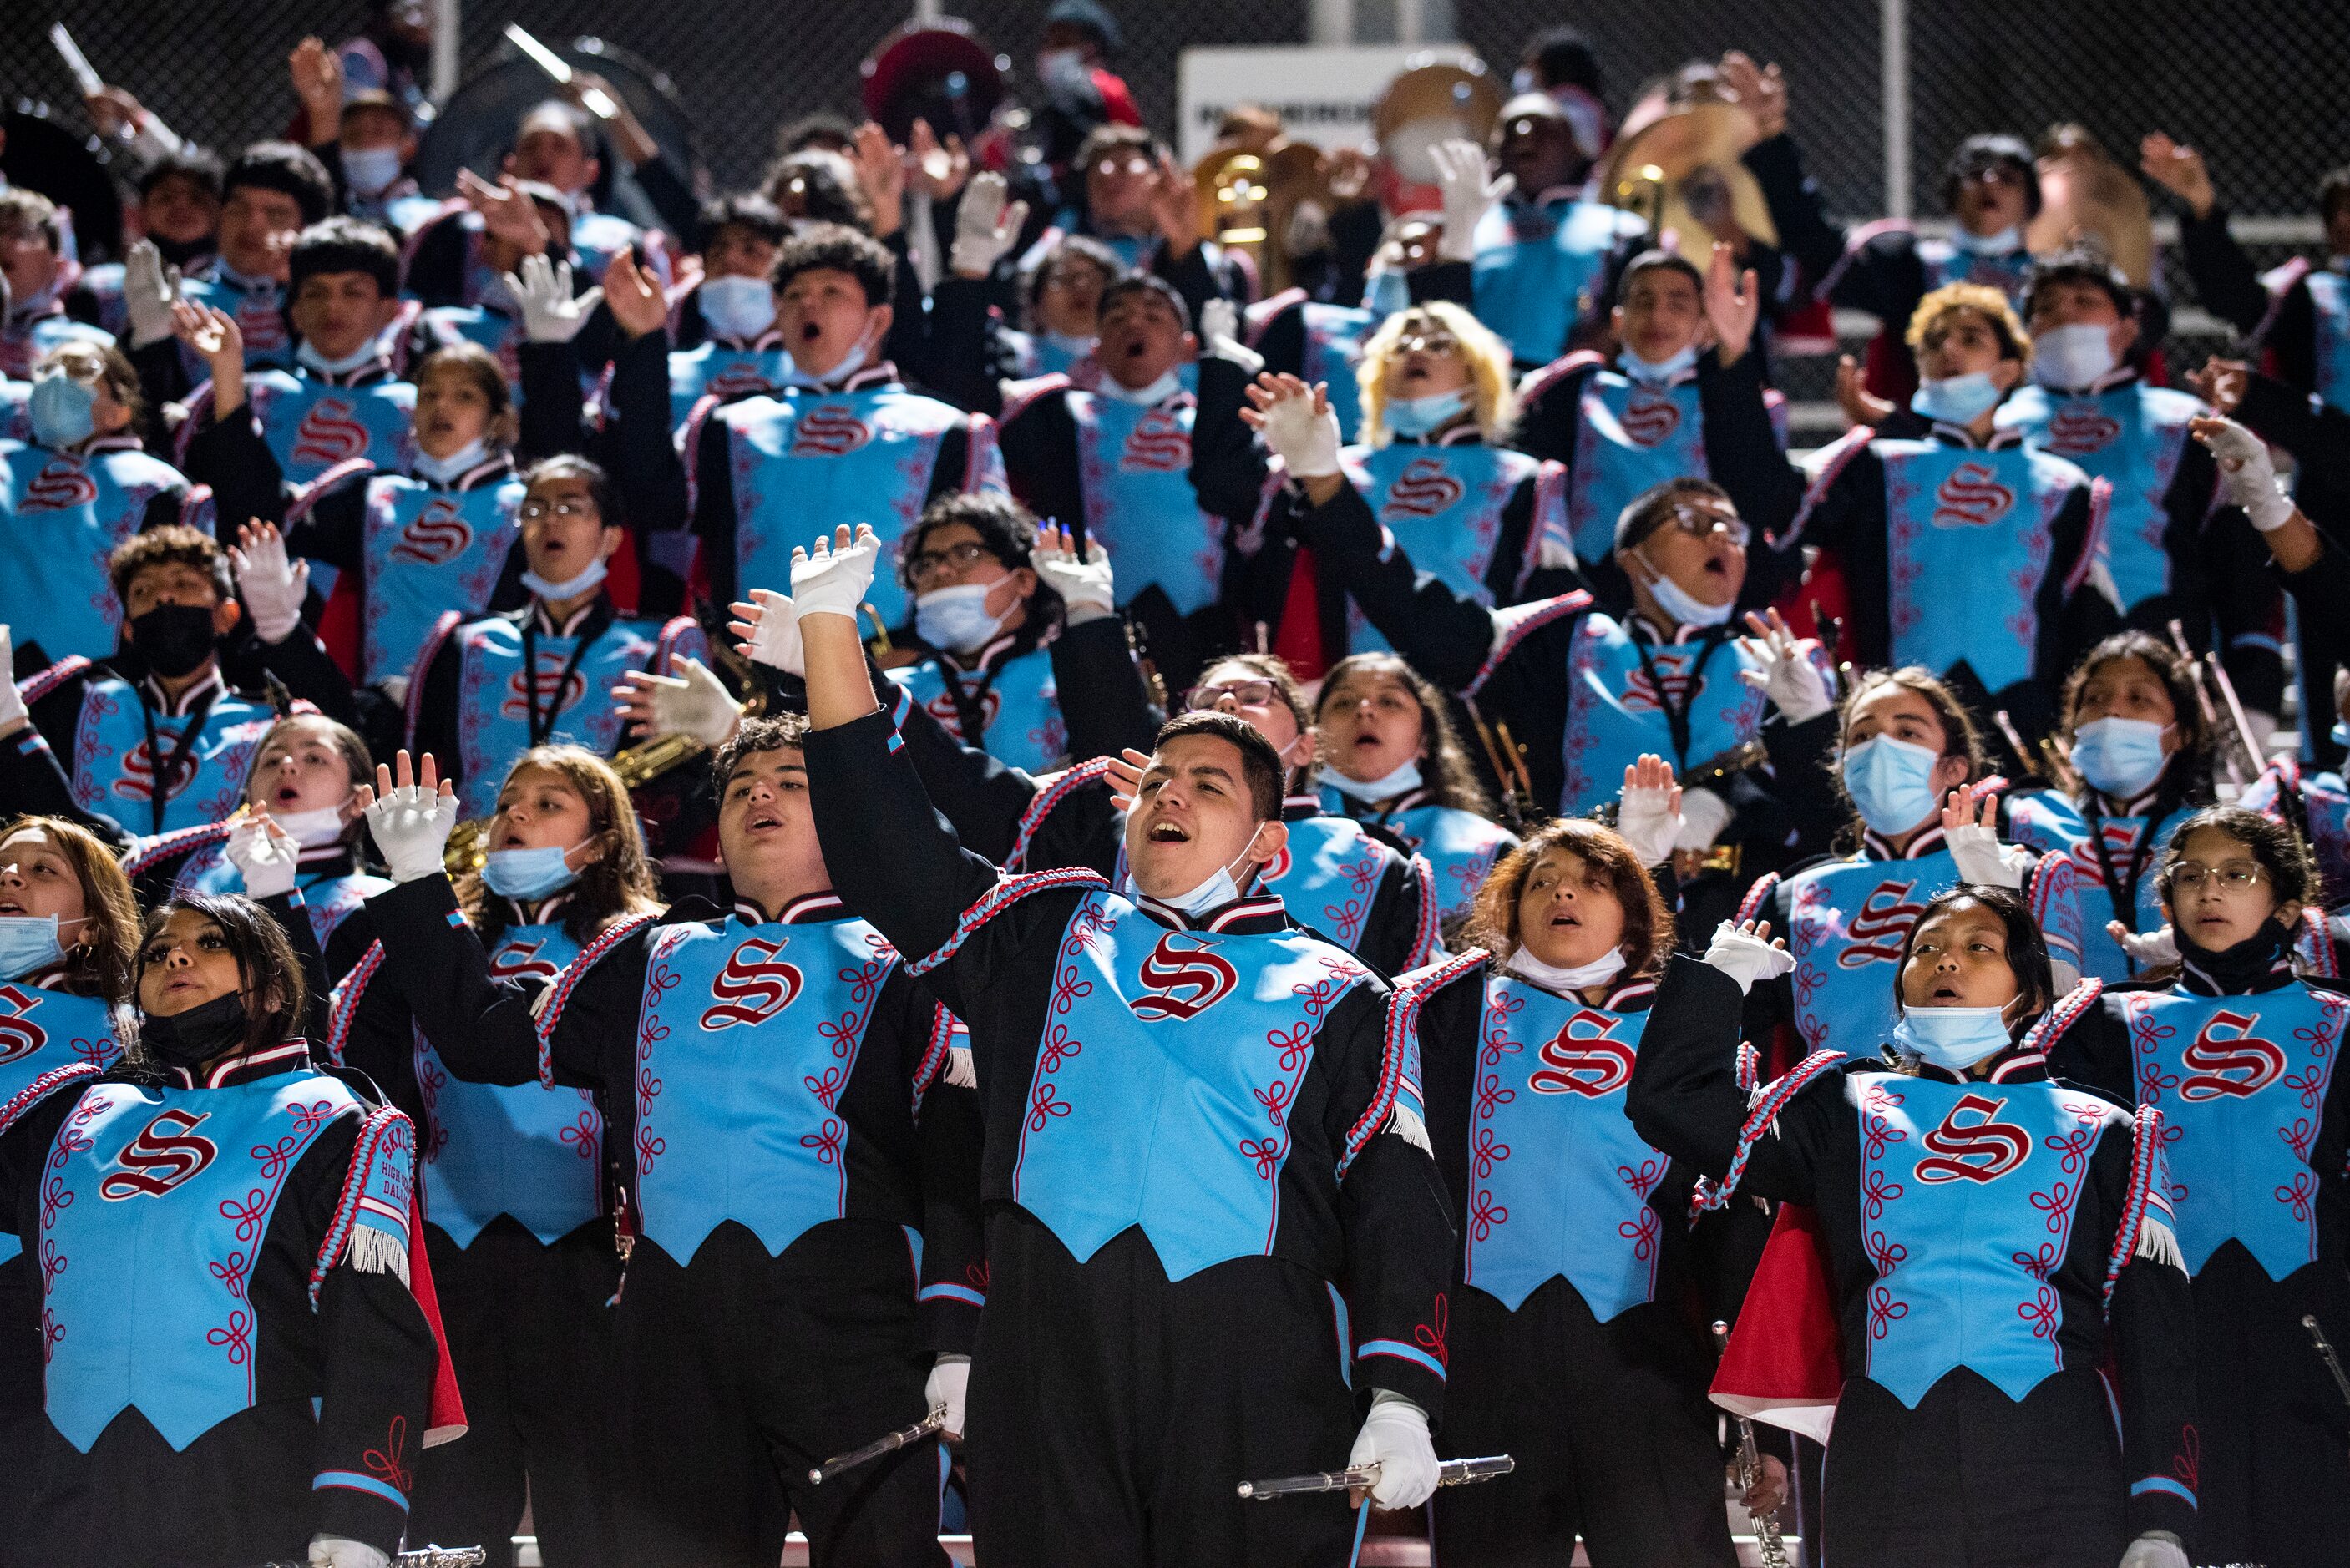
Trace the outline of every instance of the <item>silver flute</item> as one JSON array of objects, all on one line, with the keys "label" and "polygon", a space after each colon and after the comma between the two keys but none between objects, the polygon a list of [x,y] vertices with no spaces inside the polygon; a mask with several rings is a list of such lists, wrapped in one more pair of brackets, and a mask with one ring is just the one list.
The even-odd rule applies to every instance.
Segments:
[{"label": "silver flute", "polygon": [[[1376,1461],[1339,1470],[1238,1483],[1237,1493],[1243,1500],[1269,1501],[1286,1496],[1336,1492],[1369,1488],[1379,1480],[1382,1465]],[[1514,1469],[1514,1458],[1507,1455],[1443,1460],[1439,1466],[1439,1486],[1450,1486],[1480,1482],[1511,1473]]]},{"label": "silver flute", "polygon": [[[1790,1562],[1775,1511],[1749,1514],[1756,1535],[1758,1554],[1764,1568],[1789,1568]],[[1739,1439],[1738,1480],[1742,1490],[1751,1490],[1762,1475],[1762,1465],[1752,1420],[1742,1416],[1734,1417]],[[1729,1331],[1727,1323],[1717,1321],[1712,1326],[1719,1351],[1726,1345]]]},{"label": "silver flute", "polygon": [[808,1471],[809,1483],[818,1486],[844,1473],[910,1446],[944,1429],[946,1412],[943,1407],[934,1407],[922,1421],[895,1431],[861,1447],[832,1458]]}]

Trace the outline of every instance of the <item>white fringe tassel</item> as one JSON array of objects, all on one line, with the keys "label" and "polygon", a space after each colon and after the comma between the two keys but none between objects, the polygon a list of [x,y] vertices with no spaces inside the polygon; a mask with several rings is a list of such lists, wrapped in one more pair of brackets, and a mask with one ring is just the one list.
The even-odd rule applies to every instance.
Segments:
[{"label": "white fringe tassel", "polygon": [[411,1284],[409,1249],[405,1240],[390,1232],[359,1223],[354,1228],[345,1255],[353,1270],[363,1272],[394,1274],[405,1284]]}]

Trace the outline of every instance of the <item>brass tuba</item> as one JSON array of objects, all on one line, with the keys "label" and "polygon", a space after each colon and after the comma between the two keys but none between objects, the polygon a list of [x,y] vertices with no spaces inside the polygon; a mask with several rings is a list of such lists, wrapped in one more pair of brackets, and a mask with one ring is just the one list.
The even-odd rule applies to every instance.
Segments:
[{"label": "brass tuba", "polygon": [[2096,243],[2135,289],[2147,290],[2152,278],[2154,252],[2151,215],[2147,196],[2134,171],[2124,170],[2085,127],[2070,123],[2054,126],[2042,139],[2037,168],[2043,206],[2024,230],[2027,251],[2042,257],[2079,240]]},{"label": "brass tuba", "polygon": [[1324,153],[1311,143],[1277,137],[1265,146],[1232,145],[1213,148],[1194,165],[1191,173],[1209,235],[1224,250],[1245,255],[1254,269],[1263,296],[1271,296],[1289,287],[1291,276],[1288,238],[1292,221],[1305,203],[1316,202],[1326,213],[1330,206]]},{"label": "brass tuba", "polygon": [[1702,97],[1677,97],[1659,91],[1636,103],[1602,165],[1597,184],[1600,200],[1644,217],[1658,238],[1702,268],[1717,241],[1734,243],[1737,234],[1775,246],[1779,237],[1757,180],[1742,164],[1742,155],[1760,137],[1751,113],[1735,104]]}]

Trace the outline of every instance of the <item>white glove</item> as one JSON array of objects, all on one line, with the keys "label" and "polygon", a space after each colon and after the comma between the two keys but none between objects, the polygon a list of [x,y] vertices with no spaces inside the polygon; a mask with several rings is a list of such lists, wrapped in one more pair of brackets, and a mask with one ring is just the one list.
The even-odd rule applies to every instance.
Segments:
[{"label": "white glove", "polygon": [[246,815],[234,825],[224,847],[224,857],[242,873],[246,896],[257,899],[287,894],[295,888],[300,848],[298,842],[265,814]]},{"label": "white glove", "polygon": [[2157,1531],[2142,1535],[2130,1544],[2121,1560],[2120,1568],[2189,1568],[2189,1561],[2178,1539],[2169,1532]]},{"label": "white glove", "polygon": [[1269,451],[1282,460],[1291,476],[1300,479],[1326,477],[1340,472],[1337,460],[1340,442],[1338,421],[1334,410],[1326,410],[1317,416],[1311,396],[1284,398],[1266,410],[1262,433]]},{"label": "white glove", "polygon": [[568,263],[552,264],[544,254],[524,255],[520,274],[504,274],[504,283],[523,317],[526,338],[533,343],[567,343],[573,340],[603,296],[600,285],[575,298],[572,293],[572,270]]},{"label": "white glove", "polygon": [[1627,785],[1622,788],[1617,831],[1632,848],[1643,867],[1657,866],[1669,857],[1683,826],[1683,815],[1671,807],[1672,786]]},{"label": "white glove", "polygon": [[1785,948],[1740,929],[1732,921],[1724,920],[1718,926],[1702,961],[1737,981],[1742,992],[1749,992],[1756,981],[1792,971],[1795,965],[1794,956]]},{"label": "white glove", "polygon": [[1429,152],[1439,176],[1444,217],[1444,232],[1439,246],[1439,259],[1449,262],[1467,262],[1474,259],[1474,231],[1487,212],[1516,189],[1513,176],[1503,174],[1488,181],[1486,153],[1476,142],[1464,140],[1433,144]]},{"label": "white glove", "polygon": [[1825,677],[1809,656],[1809,649],[1784,628],[1773,624],[1762,636],[1739,639],[1741,648],[1759,668],[1739,670],[1739,680],[1762,691],[1788,724],[1800,724],[1828,711],[1835,703]]},{"label": "white glove", "polygon": [[1236,302],[1221,296],[1206,300],[1201,310],[1198,337],[1206,355],[1232,363],[1252,378],[1264,369],[1265,358],[1240,340],[1240,309]]},{"label": "white glove", "polygon": [[805,653],[797,625],[795,607],[790,597],[769,588],[751,589],[750,600],[731,606],[734,618],[729,628],[737,637],[738,650],[751,661],[796,676],[805,678]]},{"label": "white glove", "polygon": [[1370,1489],[1370,1501],[1382,1509],[1417,1508],[1436,1491],[1440,1470],[1425,1413],[1409,1400],[1382,1391],[1377,1395],[1349,1454],[1348,1468],[1375,1463],[1380,1467],[1379,1477]]},{"label": "white glove", "polygon": [[123,296],[130,326],[130,347],[141,348],[175,336],[172,307],[180,296],[181,274],[176,267],[165,267],[157,246],[151,241],[141,240],[131,245],[125,256]]},{"label": "white glove", "polygon": [[637,697],[651,710],[651,728],[656,735],[683,734],[714,749],[732,736],[743,711],[716,675],[698,659],[689,657],[681,659],[682,677],[670,677],[638,671],[626,678],[629,686],[615,690],[616,697]]},{"label": "white glove", "polygon": [[2217,432],[2199,435],[2216,461],[2224,498],[2230,504],[2242,507],[2258,531],[2272,532],[2283,526],[2293,512],[2293,504],[2278,491],[2276,473],[2266,445],[2248,429],[2232,420],[2226,420]]},{"label": "white glove", "polygon": [[879,541],[868,525],[858,524],[851,544],[836,552],[829,535],[817,537],[813,553],[796,546],[793,551],[791,569],[791,601],[798,619],[818,614],[844,616],[854,620],[873,580],[879,549]]},{"label": "white glove", "polygon": [[2149,933],[2132,933],[2116,920],[2107,922],[2106,932],[2123,950],[2131,965],[2133,973],[2141,973],[2179,961],[2173,927],[2167,924]]},{"label": "white glove", "polygon": [[949,1435],[959,1438],[964,1432],[968,1385],[971,1364],[970,1357],[960,1355],[941,1355],[926,1379],[925,1397],[931,1409],[945,1411],[944,1430]]},{"label": "white glove", "polygon": [[1702,852],[1711,849],[1731,820],[1731,809],[1719,794],[1705,787],[1691,787],[1684,790],[1681,805],[1680,827],[1672,846],[1673,849]]},{"label": "white glove", "polygon": [[308,1568],[389,1568],[391,1560],[387,1553],[370,1545],[343,1538],[321,1534],[313,1538],[307,1549]]},{"label": "white glove", "polygon": [[413,784],[391,790],[366,810],[369,828],[395,882],[407,883],[442,872],[446,843],[459,818],[459,805],[453,794],[444,795]]},{"label": "white glove", "polygon": [[1075,627],[1115,612],[1116,601],[1112,567],[1105,548],[1088,540],[1083,558],[1073,549],[1055,549],[1040,543],[1031,553],[1031,563],[1044,583],[1060,594],[1066,610],[1066,623]]},{"label": "white glove", "polygon": [[987,171],[973,175],[963,190],[956,215],[955,235],[951,248],[950,267],[956,275],[972,279],[985,278],[1017,242],[1029,211],[1026,202],[1007,202],[1008,184],[1002,175]]},{"label": "white glove", "polygon": [[2026,847],[2001,845],[1992,830],[1970,823],[1950,830],[1946,840],[1960,882],[2021,890],[2028,873],[2039,857]]},{"label": "white glove", "polygon": [[255,634],[263,643],[274,645],[283,642],[296,628],[307,588],[310,568],[307,560],[289,560],[282,535],[272,526],[258,530],[250,552],[234,545],[227,551],[240,596],[251,618]]},{"label": "white glove", "polygon": [[13,677],[13,643],[10,627],[5,623],[0,623],[0,729],[5,729],[26,721],[28,716],[21,693]]}]

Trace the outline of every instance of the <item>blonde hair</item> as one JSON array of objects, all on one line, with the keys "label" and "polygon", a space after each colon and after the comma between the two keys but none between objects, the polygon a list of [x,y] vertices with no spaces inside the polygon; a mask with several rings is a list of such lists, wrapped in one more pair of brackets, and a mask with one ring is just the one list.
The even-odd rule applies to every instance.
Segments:
[{"label": "blonde hair", "polygon": [[1464,307],[1450,301],[1430,301],[1389,316],[1365,343],[1357,373],[1363,411],[1361,428],[1365,443],[1375,448],[1386,445],[1393,439],[1384,424],[1385,384],[1388,364],[1397,356],[1408,325],[1417,317],[1432,321],[1454,337],[1471,372],[1474,415],[1484,441],[1500,445],[1516,423],[1517,409],[1509,346]]},{"label": "blonde hair", "polygon": [[2020,359],[2028,372],[2034,354],[2029,330],[2002,291],[1984,285],[1957,282],[1927,293],[1915,309],[1906,330],[1904,342],[1914,352],[1923,347],[1929,334],[1935,334],[1950,316],[1969,310],[1984,317],[2000,341],[2002,358]]}]

